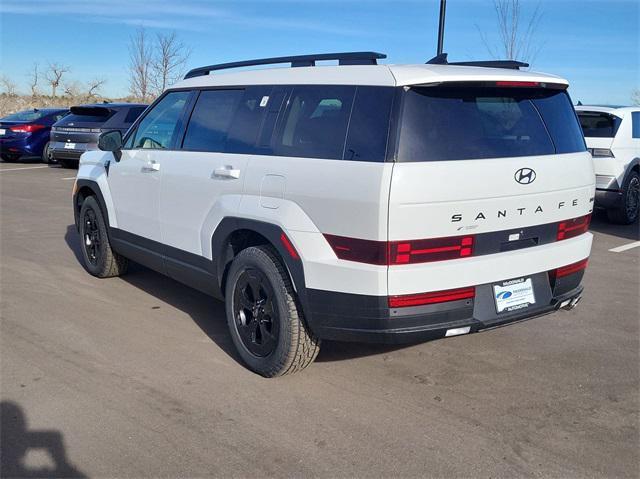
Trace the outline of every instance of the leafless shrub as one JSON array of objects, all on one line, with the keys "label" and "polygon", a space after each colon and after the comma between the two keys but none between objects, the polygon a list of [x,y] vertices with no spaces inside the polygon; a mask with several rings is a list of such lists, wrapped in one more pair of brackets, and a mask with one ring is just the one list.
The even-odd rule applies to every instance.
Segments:
[{"label": "leafless shrub", "polygon": [[2,88],[4,94],[10,97],[15,97],[17,94],[17,85],[12,79],[5,75],[0,76],[0,85]]},{"label": "leafless shrub", "polygon": [[98,94],[102,87],[106,83],[106,79],[102,78],[95,78],[87,83],[86,95],[88,99],[92,99],[98,97]]}]

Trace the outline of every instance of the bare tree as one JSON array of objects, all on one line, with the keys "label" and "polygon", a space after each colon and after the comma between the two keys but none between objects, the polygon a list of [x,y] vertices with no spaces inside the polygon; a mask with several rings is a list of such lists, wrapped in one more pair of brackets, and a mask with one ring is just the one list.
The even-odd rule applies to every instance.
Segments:
[{"label": "bare tree", "polygon": [[631,97],[631,101],[634,106],[640,106],[640,89],[636,88],[637,89],[632,90]]},{"label": "bare tree", "polygon": [[95,78],[87,83],[87,97],[90,99],[96,97],[102,86],[106,83],[106,79],[102,78]]},{"label": "bare tree", "polygon": [[495,58],[502,58],[510,60],[518,60],[531,63],[542,46],[535,41],[535,36],[542,17],[542,10],[539,2],[527,20],[523,14],[521,0],[494,0],[494,6],[496,17],[499,37],[498,41],[491,41],[487,35],[477,26],[482,40],[489,54]]},{"label": "bare tree", "polygon": [[131,95],[141,101],[145,101],[149,99],[151,95],[151,81],[150,83],[151,72],[152,56],[153,52],[144,28],[140,27],[132,37],[130,37],[129,48],[130,91]]},{"label": "bare tree", "polygon": [[56,63],[50,63],[49,68],[46,75],[46,78],[49,83],[51,87],[52,95],[55,99],[57,89],[61,84],[62,78],[64,74],[70,71],[69,67]]},{"label": "bare tree", "polygon": [[0,85],[3,89],[3,93],[11,97],[17,96],[17,85],[12,79],[5,75],[0,76]]},{"label": "bare tree", "polygon": [[39,68],[39,64],[36,62],[34,62],[31,69],[27,74],[29,78],[29,85],[32,97],[35,97],[39,95],[38,86],[40,75]]},{"label": "bare tree", "polygon": [[168,34],[158,33],[156,38],[157,42],[156,47],[151,64],[152,75],[150,80],[155,94],[158,95],[164,91],[164,89],[181,79],[185,72],[185,66],[191,53],[191,49],[177,39],[176,32]]}]

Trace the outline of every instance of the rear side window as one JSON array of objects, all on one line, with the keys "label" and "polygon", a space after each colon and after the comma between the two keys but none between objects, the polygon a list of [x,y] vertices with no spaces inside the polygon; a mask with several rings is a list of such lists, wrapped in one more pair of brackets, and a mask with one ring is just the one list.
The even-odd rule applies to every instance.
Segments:
[{"label": "rear side window", "polygon": [[564,91],[510,88],[472,87],[421,87],[411,89],[406,93],[402,117],[398,153],[398,161],[435,161],[528,156],[585,151],[585,147],[576,117],[568,97]]},{"label": "rear side window", "polygon": [[621,118],[608,113],[600,112],[579,111],[577,112],[582,130],[585,137],[598,138],[614,138],[621,123]]},{"label": "rear side window", "polygon": [[134,123],[139,116],[143,113],[146,108],[147,107],[131,107],[128,111],[125,118],[124,122],[125,124],[129,124]]},{"label": "rear side window", "polygon": [[224,152],[230,125],[239,102],[243,94],[243,90],[213,90],[201,91],[191,116],[183,142],[183,149],[190,150],[212,152]]},{"label": "rear side window", "polygon": [[640,112],[632,112],[632,138],[639,139],[640,139]]},{"label": "rear side window", "polygon": [[380,162],[385,162],[391,110],[395,89],[390,87],[365,87],[357,87],[355,100],[349,126],[344,156],[345,160]]},{"label": "rear side window", "polygon": [[146,115],[142,120],[133,136],[132,148],[151,149],[172,149],[175,142],[175,137],[178,132],[185,106],[189,98],[190,92],[184,91],[167,93]]},{"label": "rear side window", "polygon": [[351,86],[317,86],[298,86],[294,87],[275,141],[274,150],[274,155],[298,157],[332,159],[342,159],[344,151],[348,125],[356,88]]}]

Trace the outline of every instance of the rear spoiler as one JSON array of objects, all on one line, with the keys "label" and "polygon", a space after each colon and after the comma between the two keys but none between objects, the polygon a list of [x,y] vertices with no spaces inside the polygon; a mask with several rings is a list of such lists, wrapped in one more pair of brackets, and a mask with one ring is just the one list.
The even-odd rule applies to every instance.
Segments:
[{"label": "rear spoiler", "polygon": [[521,68],[525,68],[530,67],[528,63],[512,60],[499,60],[477,61],[455,62],[448,62],[448,53],[442,53],[432,58],[426,62],[426,64],[468,66],[492,68],[513,69],[517,70]]}]

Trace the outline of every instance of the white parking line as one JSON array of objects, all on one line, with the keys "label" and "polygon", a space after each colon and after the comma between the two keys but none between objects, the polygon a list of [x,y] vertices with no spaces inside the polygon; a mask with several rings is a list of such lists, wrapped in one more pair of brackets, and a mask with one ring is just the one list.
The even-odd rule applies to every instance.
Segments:
[{"label": "white parking line", "polygon": [[36,166],[34,167],[30,167],[12,168],[4,169],[0,168],[0,172],[13,171],[28,170],[33,169],[50,168],[47,166]]},{"label": "white parking line", "polygon": [[77,178],[75,177],[65,177],[67,178],[62,178],[62,180],[74,180]]},{"label": "white parking line", "polygon": [[608,250],[611,252],[619,253],[633,248],[640,247],[640,241],[637,241],[630,243]]}]

